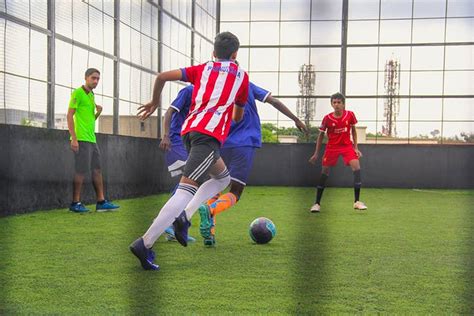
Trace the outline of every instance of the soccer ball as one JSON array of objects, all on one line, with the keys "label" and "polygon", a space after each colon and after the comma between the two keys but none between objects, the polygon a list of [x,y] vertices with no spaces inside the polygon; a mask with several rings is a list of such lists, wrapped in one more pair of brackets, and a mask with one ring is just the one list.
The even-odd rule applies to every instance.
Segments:
[{"label": "soccer ball", "polygon": [[249,234],[252,240],[258,244],[265,244],[271,241],[274,236],[275,236],[276,232],[276,228],[273,222],[269,218],[261,217],[254,220],[250,225],[249,230]]}]

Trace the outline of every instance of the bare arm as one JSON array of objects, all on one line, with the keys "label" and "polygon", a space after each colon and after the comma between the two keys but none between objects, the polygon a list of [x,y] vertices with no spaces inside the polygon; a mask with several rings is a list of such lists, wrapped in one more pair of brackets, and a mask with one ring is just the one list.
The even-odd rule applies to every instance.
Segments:
[{"label": "bare arm", "polygon": [[154,85],[153,89],[152,100],[148,103],[138,108],[138,112],[137,114],[140,119],[144,120],[148,118],[158,107],[160,102],[160,97],[164,86],[167,81],[174,81],[182,79],[182,74],[180,69],[163,72],[157,75]]},{"label": "bare arm", "polygon": [[316,142],[316,146],[314,154],[310,157],[309,161],[311,164],[315,164],[318,158],[319,152],[321,148],[323,139],[324,139],[324,132],[320,132]]},{"label": "bare arm", "polygon": [[98,120],[96,119],[100,116],[103,109],[102,106],[98,105],[96,105],[96,110],[95,119]]},{"label": "bare arm", "polygon": [[233,114],[232,119],[236,122],[240,122],[242,119],[244,115],[245,107],[242,107],[236,104],[235,103],[233,110]]},{"label": "bare arm", "polygon": [[173,113],[177,112],[175,108],[169,107],[167,111],[165,112],[163,125],[164,131],[164,133],[161,141],[159,147],[164,150],[169,150],[171,145],[171,143],[169,137],[169,133],[171,122],[171,120]]},{"label": "bare arm", "polygon": [[167,81],[174,81],[181,80],[182,78],[182,73],[180,69],[175,69],[177,70],[174,70],[163,72],[159,74],[158,75],[155,81],[152,97],[152,102],[154,105],[158,105],[160,98],[164,85]]},{"label": "bare arm", "polygon": [[79,145],[77,140],[77,136],[75,132],[74,117],[76,110],[72,108],[70,108],[68,109],[67,118],[67,123],[69,132],[71,136],[71,149],[75,152],[77,152],[79,148]]},{"label": "bare arm", "polygon": [[358,157],[362,157],[362,153],[360,152],[358,148],[357,135],[357,131],[355,126],[354,124],[351,128],[352,132],[352,136],[353,140],[354,148],[355,151],[358,156]]},{"label": "bare arm", "polygon": [[308,130],[305,124],[298,119],[279,99],[273,97],[273,96],[269,95],[265,101],[272,105],[275,108],[286,116],[294,121],[296,126],[301,132],[308,133]]}]

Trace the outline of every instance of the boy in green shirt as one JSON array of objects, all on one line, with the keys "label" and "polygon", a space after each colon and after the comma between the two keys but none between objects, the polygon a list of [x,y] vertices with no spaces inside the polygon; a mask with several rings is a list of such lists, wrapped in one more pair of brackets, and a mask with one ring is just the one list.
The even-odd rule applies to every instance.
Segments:
[{"label": "boy in green shirt", "polygon": [[82,213],[89,211],[80,201],[81,190],[86,172],[92,171],[93,182],[97,197],[96,211],[101,212],[115,210],[120,207],[108,201],[104,198],[103,181],[100,160],[100,152],[96,142],[95,127],[95,121],[100,115],[103,108],[95,103],[93,89],[97,87],[100,77],[100,72],[96,69],[90,68],[85,71],[85,84],[72,92],[67,117],[68,128],[71,136],[71,148],[74,153],[75,161],[75,171],[73,191],[73,201],[70,206],[70,211]]}]

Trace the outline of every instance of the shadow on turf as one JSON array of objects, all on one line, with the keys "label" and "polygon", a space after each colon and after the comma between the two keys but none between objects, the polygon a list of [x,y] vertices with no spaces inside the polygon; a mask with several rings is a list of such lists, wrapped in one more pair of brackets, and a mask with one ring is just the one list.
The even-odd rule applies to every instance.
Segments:
[{"label": "shadow on turf", "polygon": [[[2,229],[0,229],[0,244],[2,248],[1,250],[0,248],[0,275],[2,275],[5,268],[4,264],[2,262],[2,257],[7,255],[10,251],[9,244],[5,230],[2,226]],[[6,282],[1,282],[0,280],[0,315],[6,315],[7,313],[6,307],[7,305],[7,300],[6,302],[7,297],[8,283]]]},{"label": "shadow on turf", "polygon": [[[297,231],[295,252],[296,268],[295,275],[293,279],[294,297],[294,310],[288,311],[293,314],[320,314],[324,312],[322,309],[323,301],[327,301],[327,278],[329,271],[326,262],[327,254],[328,234],[327,225],[324,221],[328,214],[323,211],[320,213],[310,213],[309,209],[314,201],[315,190],[310,190],[309,197],[303,190],[300,197],[294,197],[300,201],[305,201],[297,211],[300,213],[295,224]],[[325,192],[325,207],[330,203],[330,192]]]},{"label": "shadow on turf", "polygon": [[[473,237],[467,239],[468,244],[466,248],[467,250],[466,262],[467,266],[466,273],[467,274],[465,279],[467,283],[466,290],[466,301],[468,305],[466,308],[466,314],[470,315],[474,315],[474,237]],[[469,224],[467,225],[472,237],[474,235],[474,209],[472,209],[474,204],[474,195],[468,195],[466,207],[468,216],[467,220]]]},{"label": "shadow on turf", "polygon": [[[147,271],[143,270],[139,262],[129,249],[129,245],[146,231],[158,213],[163,204],[159,203],[151,203],[155,212],[137,212],[136,216],[132,216],[133,220],[129,224],[127,245],[124,245],[124,250],[129,258],[130,266],[127,271],[130,275],[130,282],[128,288],[128,303],[129,315],[156,315],[160,314],[161,298],[160,294],[162,291],[160,284],[162,283],[156,280],[160,278],[161,271]],[[160,258],[159,252],[157,252],[157,257],[155,262],[159,264]],[[158,244],[154,246],[157,248]]]}]

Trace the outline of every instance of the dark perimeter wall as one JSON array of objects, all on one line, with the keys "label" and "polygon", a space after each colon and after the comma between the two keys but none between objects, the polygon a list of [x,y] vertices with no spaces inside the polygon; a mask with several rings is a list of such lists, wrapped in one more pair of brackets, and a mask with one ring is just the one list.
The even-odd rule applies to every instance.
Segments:
[{"label": "dark perimeter wall", "polygon": [[[23,213],[41,209],[65,207],[72,201],[72,179],[74,172],[74,154],[70,151],[67,131],[0,124],[0,215]],[[365,187],[429,188],[474,188],[474,146],[444,145],[359,145],[364,156],[361,160],[363,183]],[[176,180],[170,178],[165,165],[164,153],[158,149],[159,140],[122,136],[98,134],[98,143],[101,151],[103,172],[107,198],[116,199],[148,195],[171,190]],[[248,185],[301,186],[315,186],[319,177],[320,169],[320,159],[315,167],[307,162],[314,149],[314,144],[265,144],[257,152]],[[331,172],[328,182],[328,186],[352,186],[352,174],[350,168],[344,167],[341,159],[337,166]],[[83,202],[88,203],[94,202],[94,193],[89,176],[86,180],[83,190]]]},{"label": "dark perimeter wall", "polygon": [[[72,198],[72,181],[74,173],[74,155],[69,146],[69,135],[68,131],[7,125],[0,125],[0,215],[29,212],[34,210],[63,207],[68,206]],[[172,186],[172,181],[165,167],[164,156],[158,147],[159,142],[155,139],[150,139],[98,134],[97,140],[101,153],[102,172],[105,184],[106,196],[110,199],[115,199],[148,195],[167,190]],[[90,203],[95,201],[95,195],[91,181],[92,176],[88,175],[83,186],[83,202]]]},{"label": "dark perimeter wall", "polygon": [[[474,188],[474,145],[386,145],[363,144],[358,146],[364,157],[360,158],[363,187],[420,188],[442,188],[451,189]],[[321,158],[319,158],[316,167],[307,163],[314,150],[314,144],[266,144],[257,154],[248,184],[260,185],[315,186],[321,170]],[[344,166],[341,156],[337,166],[331,169],[327,185],[341,187],[352,186],[353,178],[351,168]]]}]

